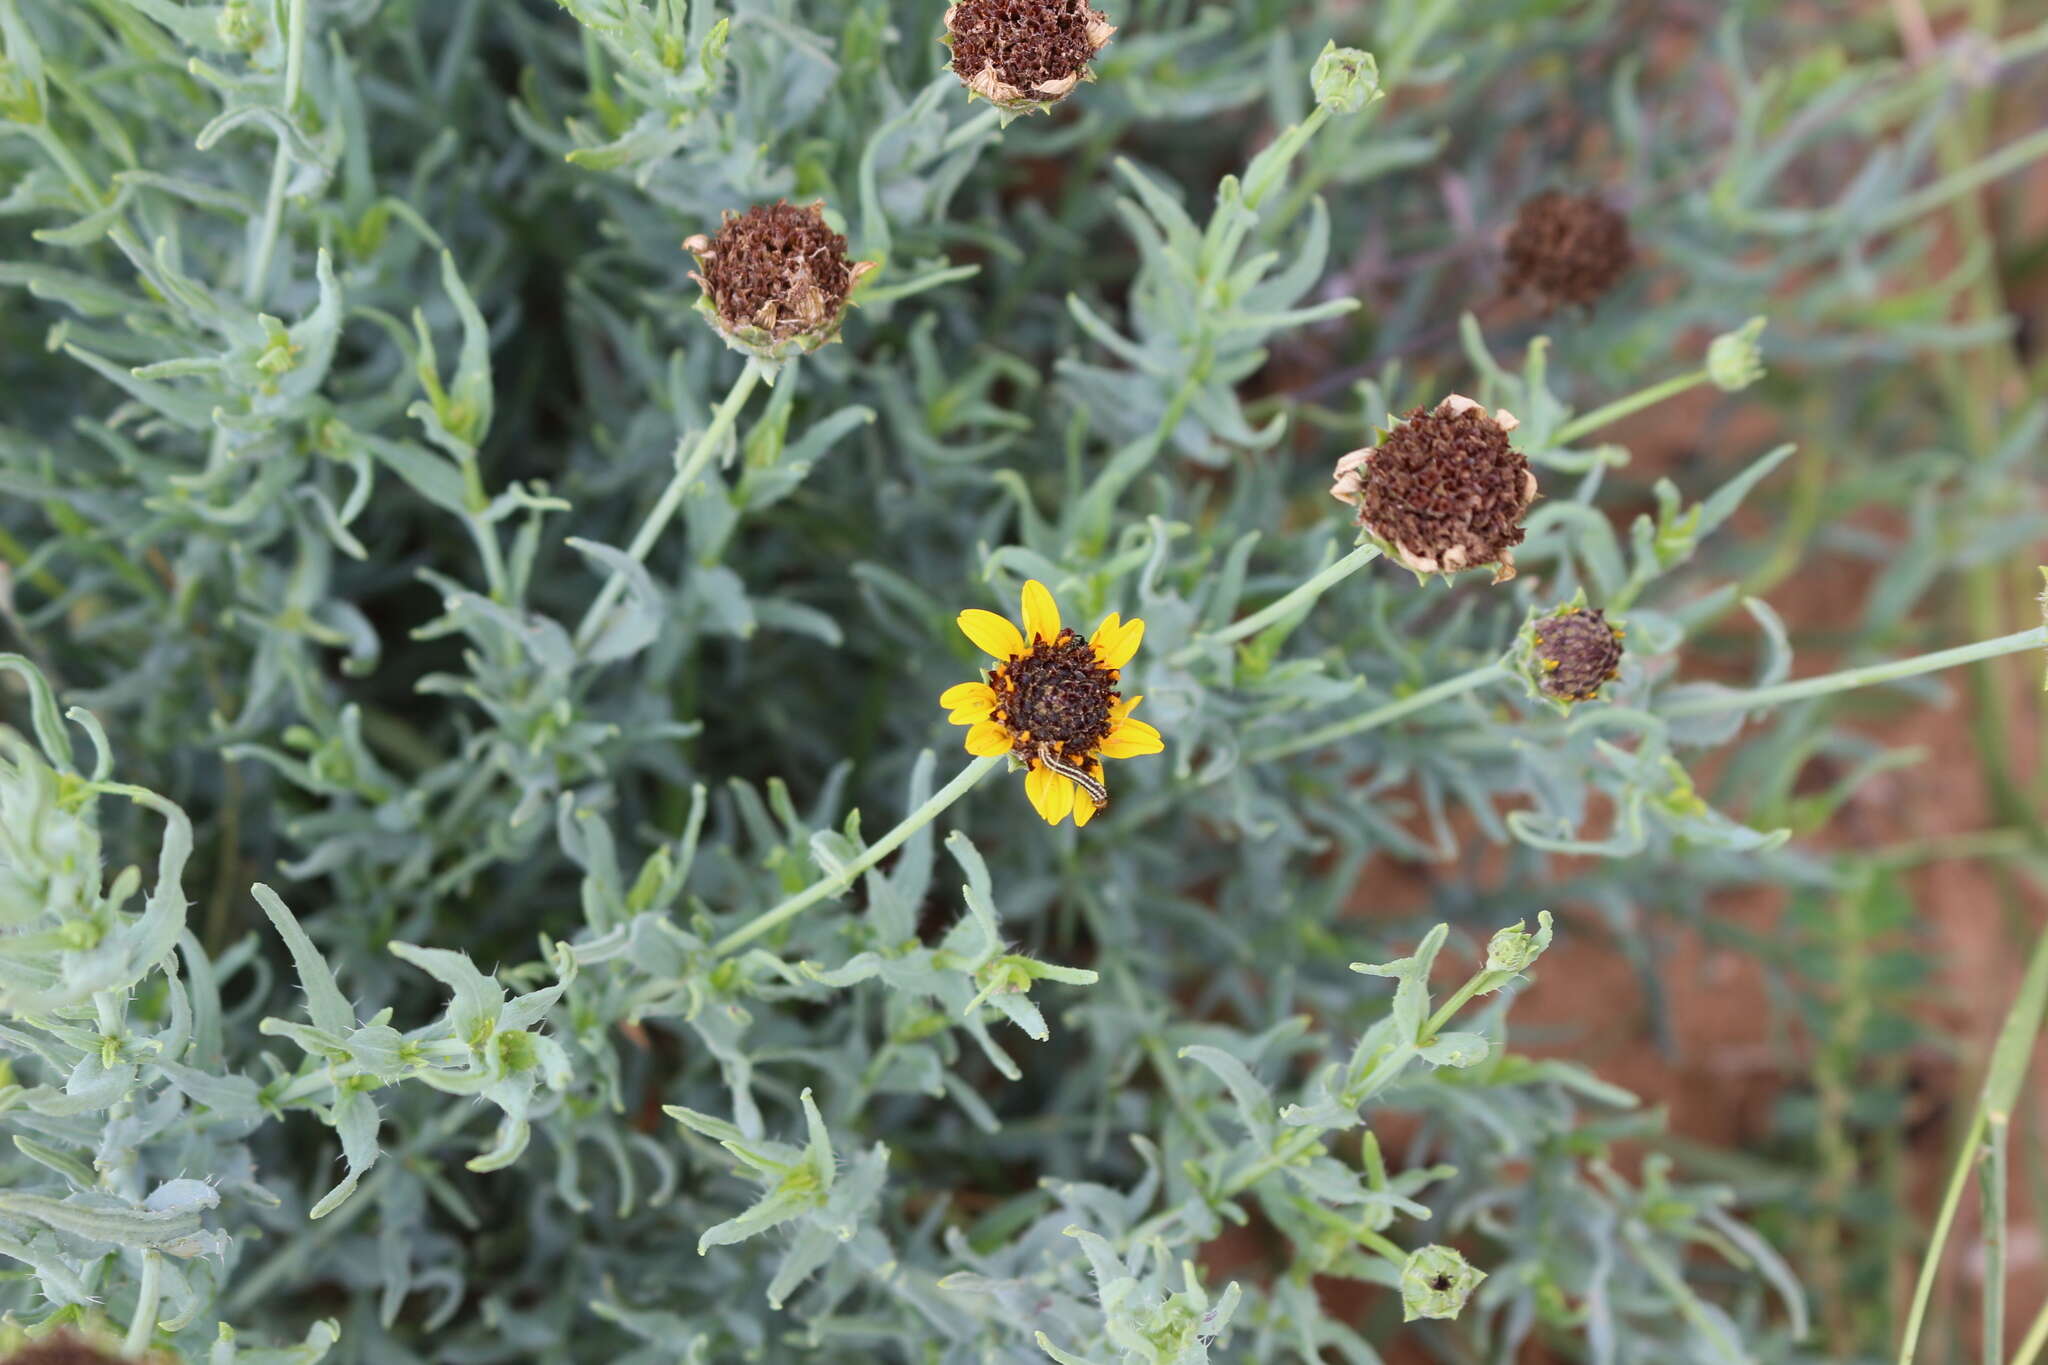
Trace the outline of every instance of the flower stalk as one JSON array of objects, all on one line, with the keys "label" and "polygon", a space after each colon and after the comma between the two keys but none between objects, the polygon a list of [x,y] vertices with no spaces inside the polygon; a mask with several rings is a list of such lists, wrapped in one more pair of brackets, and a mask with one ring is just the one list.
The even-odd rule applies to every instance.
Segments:
[{"label": "flower stalk", "polygon": [[[625,552],[636,563],[644,563],[682,503],[722,447],[744,405],[763,376],[759,364],[749,360],[706,426],[677,465],[677,471]],[[605,584],[578,627],[575,638],[578,649],[586,649],[597,636],[606,616],[626,588],[625,574],[615,573]]]},{"label": "flower stalk", "polygon": [[1811,698],[1943,670],[1948,668],[2048,646],[2048,625],[1980,642],[1905,659],[1853,668],[1758,689],[1736,690],[1681,701],[1659,710],[1666,720],[1740,709],[1745,710]]},{"label": "flower stalk", "polygon": [[947,784],[844,867],[816,881],[717,941],[711,952],[718,957],[726,956],[792,919],[816,903],[844,892],[860,877],[960,799],[1005,759],[1003,755],[978,756]]}]

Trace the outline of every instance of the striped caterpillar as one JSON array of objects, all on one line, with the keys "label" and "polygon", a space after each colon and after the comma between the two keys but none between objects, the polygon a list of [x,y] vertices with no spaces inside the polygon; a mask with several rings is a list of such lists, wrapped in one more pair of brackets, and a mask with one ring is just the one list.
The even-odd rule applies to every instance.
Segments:
[{"label": "striped caterpillar", "polygon": [[1050,743],[1042,743],[1037,746],[1036,758],[1049,770],[1065,777],[1076,785],[1089,799],[1097,810],[1105,808],[1109,802],[1109,795],[1105,785],[1082,768],[1074,765],[1056,756]]}]

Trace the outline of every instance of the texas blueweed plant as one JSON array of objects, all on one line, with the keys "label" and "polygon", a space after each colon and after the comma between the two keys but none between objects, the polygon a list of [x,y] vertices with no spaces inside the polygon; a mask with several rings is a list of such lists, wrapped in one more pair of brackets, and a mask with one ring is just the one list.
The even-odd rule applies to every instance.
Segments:
[{"label": "texas blueweed plant", "polygon": [[[1,1347],[187,1361],[1376,1361],[1404,1335],[1445,1359],[1507,1359],[1528,1348],[1603,1362],[1851,1359],[1890,1347],[1895,1329],[1811,1297],[1781,1190],[1673,1161],[1654,1112],[1571,1059],[1510,1044],[1513,994],[1576,931],[1641,947],[1733,885],[1849,898],[1862,883],[1774,799],[1814,752],[1866,775],[1894,761],[1825,700],[2043,646],[2017,581],[2038,559],[2039,371],[1975,392],[2007,335],[1975,259],[1923,280],[1929,241],[1979,193],[2048,155],[2042,131],[1983,146],[1956,109],[1999,80],[2035,90],[2048,29],[1983,23],[1903,64],[1874,20],[1843,37],[1762,5],[1678,32],[1693,60],[1656,71],[1616,36],[1663,20],[1621,5],[1351,3],[797,0],[0,0],[0,384],[0,701]],[[1881,571],[1835,669],[1793,679],[1790,633],[1762,595],[1800,572],[1807,539],[1868,507],[1904,509],[1906,533],[1835,532]],[[1694,467],[1636,482],[1616,424],[1698,393],[1781,410],[1786,445],[1708,425]],[[1957,373],[1953,456],[1868,373],[1932,360]],[[1962,1148],[2003,1187],[2015,1041]],[[1369,914],[1390,861],[1442,865],[1427,915]],[[1722,680],[1737,609],[1763,644],[1753,686]],[[1964,583],[1968,633],[1916,609]],[[1988,751],[2014,707],[1979,682]],[[2015,827],[2026,790],[1986,754]],[[2007,1037],[2040,1018],[2043,969]]]}]

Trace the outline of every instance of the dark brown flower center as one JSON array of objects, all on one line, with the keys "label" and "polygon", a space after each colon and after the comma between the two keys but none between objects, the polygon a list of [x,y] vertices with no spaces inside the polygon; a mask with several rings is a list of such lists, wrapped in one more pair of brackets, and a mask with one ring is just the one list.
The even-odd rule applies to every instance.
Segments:
[{"label": "dark brown flower center", "polygon": [[1603,684],[1615,677],[1624,652],[1619,633],[1605,621],[1603,611],[1577,609],[1539,620],[1534,627],[1539,664],[1538,685],[1547,695],[1560,700],[1574,702],[1594,700]]},{"label": "dark brown flower center", "polygon": [[817,205],[800,207],[781,202],[727,218],[702,255],[703,280],[723,321],[732,326],[765,326],[777,339],[815,330],[835,318],[850,292],[853,279],[844,236],[830,230]]},{"label": "dark brown flower center", "polygon": [[1364,467],[1359,522],[1381,537],[1443,564],[1452,549],[1463,547],[1465,566],[1493,563],[1525,537],[1521,521],[1528,504],[1529,468],[1526,458],[1509,445],[1507,430],[1476,407],[1458,411],[1413,409],[1385,439]]},{"label": "dark brown flower center", "polygon": [[1531,289],[1552,304],[1588,306],[1612,289],[1634,260],[1627,220],[1595,195],[1573,196],[1554,190],[1538,194],[1523,203],[1505,244],[1507,275],[1505,283],[1510,292]]},{"label": "dark brown flower center", "polygon": [[1107,738],[1111,725],[1111,709],[1119,699],[1117,671],[1103,667],[1091,644],[1071,629],[1063,629],[1054,641],[1035,640],[1027,654],[997,666],[989,679],[999,698],[995,717],[1017,737],[1017,752],[1030,756],[1040,744],[1052,744],[1062,759],[1080,766]]},{"label": "dark brown flower center", "polygon": [[1027,93],[1044,84],[1066,79],[1081,72],[1096,50],[1089,36],[1090,21],[1095,17],[1086,0],[962,0],[953,10],[948,27],[953,39],[952,69],[964,80],[970,80],[991,66],[999,79]]}]

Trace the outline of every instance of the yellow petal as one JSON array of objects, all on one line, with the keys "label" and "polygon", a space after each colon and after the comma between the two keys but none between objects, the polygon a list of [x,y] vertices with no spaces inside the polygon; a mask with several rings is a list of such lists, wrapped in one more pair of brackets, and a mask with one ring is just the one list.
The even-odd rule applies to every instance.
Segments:
[{"label": "yellow petal", "polygon": [[997,699],[993,689],[985,683],[971,682],[954,685],[941,695],[940,704],[950,709],[949,719],[953,724],[967,724],[988,719],[997,704]]},{"label": "yellow petal", "polygon": [[[1037,812],[1051,825],[1058,825],[1076,806],[1076,789],[1068,779],[1041,766],[1033,768],[1027,775],[1025,783],[1027,795]],[[1081,805],[1090,804],[1082,800]]]},{"label": "yellow petal", "polygon": [[1118,669],[1127,665],[1137,652],[1144,633],[1144,623],[1140,618],[1120,623],[1112,631],[1108,619],[1096,634],[1096,651],[1104,667]]},{"label": "yellow petal", "polygon": [[1163,751],[1163,738],[1155,728],[1144,722],[1126,719],[1114,724],[1109,734],[1101,744],[1100,751],[1105,757],[1121,759],[1156,753]]},{"label": "yellow petal", "polygon": [[1091,637],[1089,642],[1100,651],[1104,647],[1120,632],[1122,624],[1120,614],[1113,611],[1105,617]]},{"label": "yellow petal", "polygon": [[[1077,793],[1072,812],[1076,828],[1084,827],[1094,817],[1098,810],[1093,801]],[[1102,778],[1100,763],[1091,761],[1087,766],[1088,773],[1099,782]]]},{"label": "yellow petal", "polygon": [[1143,694],[1138,694],[1112,704],[1110,715],[1112,720],[1121,720],[1130,715],[1143,699]]},{"label": "yellow petal", "polygon": [[1058,637],[1062,624],[1058,607],[1050,592],[1042,582],[1034,579],[1026,582],[1022,591],[1022,614],[1026,644],[1041,638],[1049,642]]},{"label": "yellow petal", "polygon": [[1011,735],[1005,727],[993,721],[982,721],[970,727],[965,738],[965,747],[968,752],[982,756],[990,756],[1008,753],[1014,747]]},{"label": "yellow petal", "polygon": [[957,623],[964,634],[979,648],[998,659],[1007,660],[1023,653],[1025,646],[1023,638],[1013,623],[996,613],[981,609],[968,609],[958,614]]}]

